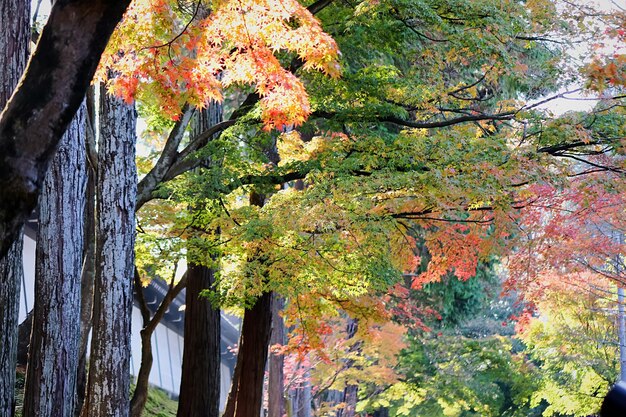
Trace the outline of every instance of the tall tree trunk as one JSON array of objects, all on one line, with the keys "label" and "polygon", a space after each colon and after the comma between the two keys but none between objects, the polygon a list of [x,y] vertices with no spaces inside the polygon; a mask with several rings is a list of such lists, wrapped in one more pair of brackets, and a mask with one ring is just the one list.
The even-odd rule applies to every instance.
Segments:
[{"label": "tall tree trunk", "polygon": [[[186,293],[185,322],[182,370],[179,401],[177,413],[177,417],[219,417],[220,389],[221,382],[220,375],[220,335],[221,331],[220,310],[212,305],[209,300],[201,296],[202,291],[213,287],[215,280],[215,270],[207,266],[197,264],[190,258],[188,266],[188,279]],[[198,113],[193,120],[192,131],[192,136],[197,136],[223,120],[223,107],[219,104],[213,101],[206,109]],[[206,254],[207,258],[212,254]]]},{"label": "tall tree trunk", "polygon": [[231,388],[225,413],[223,417],[259,417],[261,412],[264,374],[266,366],[271,329],[272,303],[273,293],[267,292],[258,298],[253,308],[245,310],[243,321],[235,372],[239,377],[234,380]]},{"label": "tall tree trunk", "polygon": [[[17,347],[17,333],[19,310],[20,284],[23,275],[22,254],[22,231],[20,227],[16,234],[17,238],[9,247],[5,257],[0,249],[0,405],[0,416],[14,416],[14,393]],[[26,65],[29,50],[30,30],[30,0],[0,0],[0,68],[0,108],[3,108],[14,90]]]},{"label": "tall tree trunk", "polygon": [[[274,292],[264,292],[256,301],[253,307],[245,310],[243,320],[242,329],[239,342],[236,366],[232,383],[223,417],[260,417],[263,395],[264,375],[267,362],[272,323],[272,308]],[[280,158],[275,141],[263,151],[271,163],[278,165]],[[250,194],[249,201],[252,206],[263,207],[269,197],[254,190]],[[261,253],[251,254],[260,259],[265,255]]]},{"label": "tall tree trunk", "polygon": [[309,369],[306,370],[303,376],[303,383],[295,387],[290,393],[292,410],[290,410],[290,415],[294,417],[311,417],[312,413],[312,401],[310,375]]},{"label": "tall tree trunk", "polygon": [[98,144],[98,177],[96,189],[98,217],[96,223],[97,230],[96,251],[96,276],[94,288],[93,327],[87,393],[81,416],[86,417],[127,417],[129,413],[131,318],[133,295],[135,205],[137,180],[135,161],[136,112],[133,107],[116,98],[107,96],[103,90],[100,102],[100,132]]},{"label": "tall tree trunk", "polygon": [[[284,385],[284,355],[280,354],[270,353],[269,360],[268,402],[268,417],[283,417],[285,410]],[[270,346],[285,344],[285,332],[283,319],[280,313],[284,307],[284,299],[276,294],[272,309],[272,326],[270,342]]]},{"label": "tall tree trunk", "polygon": [[177,417],[219,417],[220,382],[220,311],[211,304],[209,300],[200,295],[201,291],[211,288],[215,282],[215,270],[205,266],[190,264],[188,271],[188,281],[186,291],[185,326],[182,371],[179,402]]},{"label": "tall tree trunk", "polygon": [[14,242],[6,256],[0,262],[0,278],[2,282],[0,286],[0,403],[0,416],[14,416],[14,391],[16,367],[17,345],[17,334],[21,277],[23,273],[22,258],[22,238],[20,232],[20,237]]},{"label": "tall tree trunk", "polygon": [[[79,416],[84,402],[87,384],[87,351],[88,339],[92,324],[92,316],[94,293],[95,267],[95,248],[96,244],[95,227],[96,211],[95,204],[95,183],[96,179],[95,164],[98,155],[93,155],[93,159],[87,158],[88,163],[86,197],[84,221],[84,252],[81,276],[81,297],[80,330],[79,359],[77,374],[75,417]],[[95,105],[92,94],[87,95],[87,118],[92,121],[87,123],[87,137],[93,136],[92,123],[94,119],[91,109]]]},{"label": "tall tree trunk", "polygon": [[85,107],[83,103],[62,140],[43,184],[39,207],[39,226],[36,251],[35,307],[26,378],[23,417],[47,416],[73,417],[76,376],[79,354],[80,332],[80,313],[81,273],[83,257],[83,229],[86,177],[85,136]]},{"label": "tall tree trunk", "polygon": [[[626,321],[624,304],[625,300],[625,292],[624,287],[618,284],[618,337],[619,343],[620,365],[620,381],[626,381]],[[618,271],[619,274],[619,268]]]}]

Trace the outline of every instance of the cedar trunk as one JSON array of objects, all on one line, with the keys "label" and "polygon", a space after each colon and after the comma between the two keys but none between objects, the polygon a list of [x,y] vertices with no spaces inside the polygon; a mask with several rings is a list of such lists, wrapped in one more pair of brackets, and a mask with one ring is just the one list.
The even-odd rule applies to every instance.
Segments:
[{"label": "cedar trunk", "polygon": [[[22,256],[22,230],[20,226],[13,235],[9,237],[0,235],[0,246],[7,243],[8,253],[4,256],[0,248],[0,405],[0,416],[13,416],[14,410],[14,393],[17,347],[17,333],[19,309],[20,286],[23,273]],[[30,34],[30,0],[0,0],[0,59],[0,108],[4,108],[18,81],[27,63]],[[0,171],[3,165],[0,161]]]},{"label": "cedar trunk", "polygon": [[224,417],[259,417],[261,413],[263,388],[263,382],[268,353],[268,347],[271,333],[272,303],[273,293],[267,291],[259,297],[253,307],[245,311],[244,315],[234,378]]},{"label": "cedar trunk", "polygon": [[[94,293],[95,267],[95,247],[96,243],[95,228],[95,184],[96,176],[94,168],[88,162],[86,197],[84,223],[84,252],[81,276],[81,302],[80,325],[79,362],[78,364],[77,378],[75,416],[79,417],[84,401],[86,392],[87,380],[87,347],[89,334],[92,326],[92,316]],[[95,120],[88,109],[87,116],[91,121]],[[92,97],[88,96],[87,101],[93,105]],[[88,123],[87,130],[94,124]]]},{"label": "cedar trunk", "polygon": [[134,249],[135,222],[134,217],[137,179],[135,161],[135,138],[136,114],[133,107],[116,98],[109,97],[102,90],[100,114],[100,133],[98,147],[98,176],[96,189],[98,217],[96,223],[96,275],[94,287],[93,326],[87,393],[81,416],[86,417],[125,417],[129,416],[131,316],[133,295]]},{"label": "cedar trunk", "polygon": [[4,259],[0,260],[0,303],[0,416],[13,416],[15,403],[14,394],[17,348],[17,334],[21,277],[23,273],[22,256],[22,239],[20,230],[20,237],[13,243]]},{"label": "cedar trunk", "polygon": [[182,370],[179,403],[177,417],[219,417],[220,388],[220,312],[218,308],[214,308],[209,300],[200,295],[201,291],[211,288],[215,282],[215,271],[209,267],[190,264],[187,272],[188,276],[186,295],[184,342]]},{"label": "cedar trunk", "polygon": [[81,274],[83,255],[83,225],[85,198],[86,174],[84,117],[86,108],[82,105],[64,136],[43,184],[39,207],[39,226],[36,251],[35,303],[32,334],[30,343],[24,399],[23,417],[47,416],[73,417],[80,336],[80,316]]},{"label": "cedar trunk", "polygon": [[[259,417],[261,413],[263,394],[264,377],[268,356],[269,345],[272,328],[272,308],[274,292],[265,292],[257,298],[253,307],[245,310],[242,324],[242,328],[239,343],[236,365],[224,415],[223,417]],[[251,206],[263,207],[268,197],[254,190],[250,193],[249,200]],[[280,159],[275,142],[264,151],[271,163],[278,165]],[[263,262],[266,257],[261,253],[251,254]]]},{"label": "cedar trunk", "polygon": [[[186,293],[185,323],[182,370],[179,401],[177,413],[177,417],[219,417],[220,389],[220,369],[221,351],[220,342],[221,324],[219,307],[215,308],[207,298],[201,295],[201,291],[213,288],[215,281],[215,270],[205,265],[201,265],[189,258],[188,277]],[[219,103],[211,102],[207,108],[197,114],[193,121],[191,136],[196,136],[206,131],[221,121],[223,116],[223,108]],[[210,262],[214,260],[210,254],[200,254]]]},{"label": "cedar trunk", "polygon": [[18,329],[17,366],[20,367],[26,368],[28,357],[28,352],[33,320],[34,313],[34,309],[31,309],[27,314],[27,316],[22,323],[19,324]]}]

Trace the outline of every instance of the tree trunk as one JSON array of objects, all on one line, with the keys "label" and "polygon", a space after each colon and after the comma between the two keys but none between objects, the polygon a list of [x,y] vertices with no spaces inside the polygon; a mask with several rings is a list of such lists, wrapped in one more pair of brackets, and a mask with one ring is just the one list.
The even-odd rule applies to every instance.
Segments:
[{"label": "tree trunk", "polygon": [[245,310],[243,321],[235,373],[239,373],[239,378],[233,381],[224,417],[259,417],[261,412],[264,374],[267,361],[268,349],[271,330],[272,306],[273,293],[267,292],[258,298],[253,308]]},{"label": "tree trunk", "polygon": [[[220,375],[220,335],[221,329],[220,310],[212,305],[209,300],[200,295],[202,291],[212,288],[215,283],[215,270],[204,265],[198,265],[190,259],[188,266],[188,280],[186,292],[185,325],[182,370],[179,401],[177,417],[219,417],[220,389],[221,382]],[[196,136],[206,131],[221,121],[223,116],[223,107],[219,104],[213,101],[206,109],[198,113],[193,120],[192,136]],[[207,259],[213,254],[206,254]]]},{"label": "tree trunk", "polygon": [[357,402],[358,385],[347,385],[344,390],[344,395],[343,402],[345,406],[337,415],[340,417],[354,417],[355,415],[356,404]]},{"label": "tree trunk", "polygon": [[291,416],[296,417],[311,417],[312,413],[312,401],[310,375],[309,369],[307,369],[303,376],[303,383],[295,387],[291,393],[292,397],[291,406],[292,404]]},{"label": "tree trunk", "polygon": [[151,337],[154,332],[145,327],[140,331],[141,343],[141,363],[137,378],[136,385],[130,404],[130,415],[133,417],[139,417],[142,415],[148,396],[149,378],[153,362]]},{"label": "tree trunk", "polygon": [[[619,359],[620,367],[619,369],[620,381],[626,381],[626,318],[624,315],[624,287],[618,284],[617,291],[617,323],[619,346]],[[617,266],[617,273],[619,277],[619,262],[616,262]]]},{"label": "tree trunk", "polygon": [[14,391],[16,367],[17,343],[17,334],[21,277],[23,273],[22,256],[22,238],[20,229],[20,236],[14,242],[6,256],[0,262],[0,277],[3,281],[0,285],[0,385],[0,416],[14,416]]},{"label": "tree trunk", "polygon": [[[270,353],[269,360],[268,402],[268,417],[283,417],[285,409],[284,386],[284,355],[280,354]],[[285,344],[285,332],[283,319],[280,313],[284,307],[284,299],[276,294],[272,309],[272,328],[271,333],[270,346]]]},{"label": "tree trunk", "polygon": [[179,402],[177,417],[219,417],[220,388],[220,310],[212,306],[209,300],[200,295],[201,291],[211,288],[215,281],[215,271],[209,267],[190,264],[188,270],[188,281],[186,291],[185,326],[182,371]]},{"label": "tree trunk", "polygon": [[[79,416],[84,402],[87,384],[87,347],[89,334],[92,326],[92,316],[94,296],[95,264],[95,248],[96,244],[95,227],[96,211],[95,204],[95,188],[96,174],[94,168],[88,164],[88,176],[87,181],[84,226],[84,252],[81,279],[81,298],[80,331],[79,360],[77,372],[75,416]],[[89,103],[94,104],[93,100],[93,96],[88,96],[88,109],[87,116],[92,122],[94,119],[89,110]],[[93,124],[88,122],[87,129],[90,129]]]},{"label": "tree trunk", "polygon": [[[36,205],[43,180],[61,138],[81,103],[111,34],[131,0],[58,0],[52,9],[48,21],[41,34],[35,51],[29,62],[24,77],[0,117],[0,259],[5,256],[11,244],[20,235],[19,230]],[[14,0],[3,0],[2,8],[1,31],[16,34],[21,39],[30,39],[29,12],[29,2]],[[28,48],[28,42],[1,49],[5,51],[21,51]],[[9,61],[21,62],[21,52],[15,52]],[[26,26],[12,27],[16,21],[23,22]],[[25,21],[21,16],[24,10],[28,12]]]},{"label": "tree trunk", "polygon": [[[259,417],[261,413],[263,394],[264,377],[267,361],[272,325],[272,308],[274,292],[264,292],[256,301],[253,307],[245,310],[242,325],[242,329],[239,342],[236,366],[232,383],[223,417]],[[271,163],[278,165],[280,158],[275,141],[263,151]],[[251,206],[263,207],[268,197],[253,190],[248,198]],[[260,259],[265,255],[261,253],[251,254]]]},{"label": "tree trunk", "polygon": [[389,410],[390,409],[382,407],[384,408],[380,408],[374,412],[373,417],[389,417]]},{"label": "tree trunk", "polygon": [[83,255],[83,227],[86,179],[85,134],[85,105],[77,113],[62,141],[43,184],[39,208],[39,226],[36,251],[35,307],[26,378],[23,417],[47,416],[73,417],[75,389],[80,339],[80,304],[81,274]]},{"label": "tree trunk", "polygon": [[34,309],[31,309],[27,314],[27,316],[22,323],[19,324],[18,329],[18,335],[17,358],[17,367],[21,366],[25,368],[27,364],[28,358],[28,353],[33,320],[34,313]]},{"label": "tree trunk", "polygon": [[[358,389],[358,385],[347,384],[344,389],[342,402],[345,404],[344,408],[339,410],[336,417],[354,417],[356,408]],[[358,330],[358,320],[354,318],[349,318],[347,325],[347,339],[353,338]],[[361,350],[361,344],[358,342],[351,346],[350,352]],[[346,370],[353,366],[354,361],[349,359],[346,363]]]},{"label": "tree trunk", "polygon": [[96,189],[98,217],[96,223],[97,230],[96,251],[96,276],[94,288],[93,327],[87,393],[81,416],[86,417],[125,417],[129,415],[131,319],[133,295],[135,202],[137,181],[135,161],[135,142],[136,114],[134,108],[115,98],[107,96],[102,90],[100,114],[100,132],[98,146],[98,177]]},{"label": "tree trunk", "polygon": [[[14,416],[14,393],[17,345],[17,336],[21,279],[23,275],[22,252],[22,227],[16,226],[13,234],[4,236],[0,233],[0,394],[0,416]],[[0,108],[3,108],[14,90],[26,65],[29,51],[30,27],[30,0],[0,0],[0,69]],[[0,150],[0,170],[4,170],[3,156]],[[0,196],[1,204],[11,204],[11,200],[6,200]],[[30,214],[31,209],[24,212],[24,217]],[[4,221],[3,217],[0,213],[0,223]],[[0,231],[5,227],[0,224]]]}]

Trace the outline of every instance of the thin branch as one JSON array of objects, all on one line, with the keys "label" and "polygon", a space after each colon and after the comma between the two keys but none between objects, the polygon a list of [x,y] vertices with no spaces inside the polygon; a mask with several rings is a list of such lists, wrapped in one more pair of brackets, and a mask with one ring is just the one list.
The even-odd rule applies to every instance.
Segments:
[{"label": "thin branch", "polygon": [[187,270],[175,286],[170,285],[169,289],[161,302],[154,315],[150,321],[145,327],[146,330],[152,332],[160,322],[162,318],[168,310],[171,303],[177,296],[186,286],[187,282]]},{"label": "thin branch", "polygon": [[134,285],[137,298],[142,318],[144,328],[147,327],[150,322],[151,318],[151,314],[146,302],[143,291],[143,287],[139,272],[136,266],[134,269]]},{"label": "thin branch", "polygon": [[162,178],[162,182],[167,182],[186,172],[195,168],[199,165],[200,161],[190,158],[191,155],[206,145],[213,136],[236,124],[237,120],[232,120],[230,119],[214,125],[197,136],[180,152],[177,154],[176,158]]},{"label": "thin branch", "polygon": [[316,14],[325,8],[333,2],[333,0],[318,0],[312,4],[307,7],[307,9],[310,13],[314,15]]}]

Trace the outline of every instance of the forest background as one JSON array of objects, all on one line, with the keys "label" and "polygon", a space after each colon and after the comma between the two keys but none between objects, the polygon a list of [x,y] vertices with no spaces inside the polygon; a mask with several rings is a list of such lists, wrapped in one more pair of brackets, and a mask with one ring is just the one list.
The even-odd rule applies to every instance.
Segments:
[{"label": "forest background", "polygon": [[[38,232],[35,310],[23,336],[29,346],[22,415],[140,416],[146,404],[152,358],[151,335],[174,297],[186,289],[185,337],[178,416],[219,416],[219,309],[242,315],[241,339],[225,416],[388,416],[587,416],[596,414],[603,396],[625,370],[623,296],[624,159],[625,9],[615,2],[610,10],[570,1],[413,0],[299,3],[291,0],[183,1],[57,1],[44,28],[24,0],[2,0],[2,104],[8,101],[26,64],[31,40],[39,40],[21,82],[0,117],[1,308],[0,415],[13,415],[18,328],[15,306],[19,299],[21,224],[37,205]],[[130,313],[135,289],[143,316],[141,369],[131,391],[129,367]],[[545,104],[579,93],[595,102],[588,110],[552,113]],[[141,291],[151,279],[166,280],[170,290],[156,310],[148,309]],[[135,143],[138,116],[145,127]]]}]

